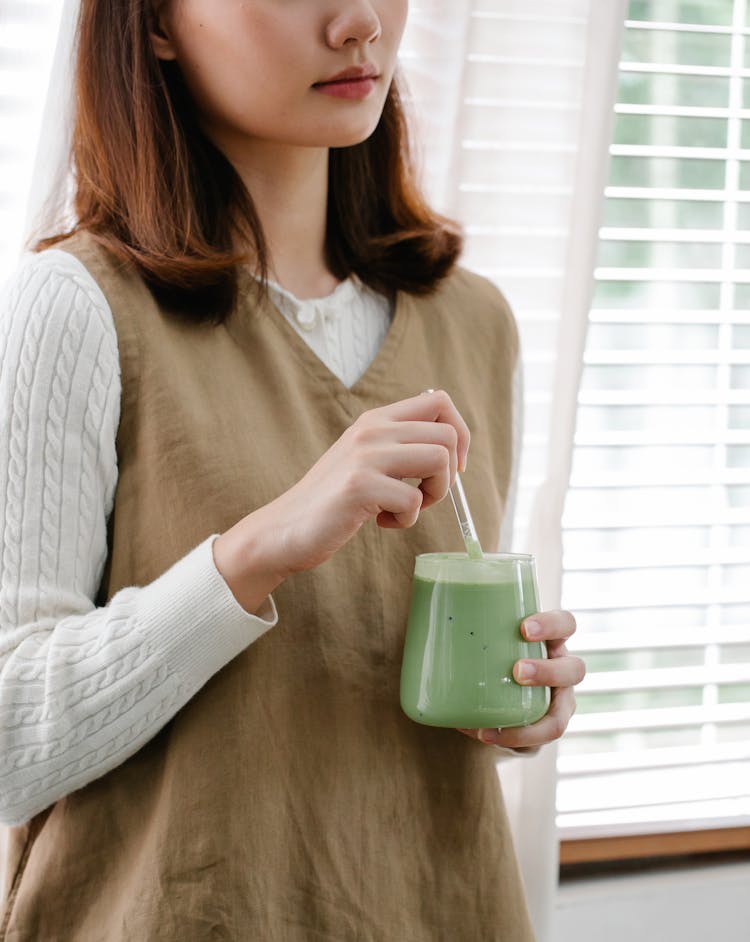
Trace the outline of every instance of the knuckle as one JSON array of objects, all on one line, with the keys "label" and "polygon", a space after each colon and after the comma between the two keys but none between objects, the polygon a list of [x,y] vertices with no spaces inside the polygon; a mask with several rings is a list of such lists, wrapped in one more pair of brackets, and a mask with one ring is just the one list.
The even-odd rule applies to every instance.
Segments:
[{"label": "knuckle", "polygon": [[351,433],[350,437],[352,444],[357,447],[361,447],[370,443],[373,438],[373,431],[371,426],[359,420],[351,427]]},{"label": "knuckle", "polygon": [[446,447],[438,444],[432,447],[431,464],[436,471],[443,471],[450,460],[450,453]]},{"label": "knuckle", "polygon": [[355,421],[356,423],[374,421],[386,414],[387,413],[388,406],[377,406],[362,412]]},{"label": "knuckle", "polygon": [[361,496],[367,492],[369,485],[370,473],[366,468],[354,467],[348,470],[345,477],[344,486],[347,493],[357,496]]},{"label": "knuckle", "polygon": [[358,472],[363,481],[370,480],[373,473],[373,469],[376,467],[377,449],[368,444],[362,444],[357,450],[355,454],[350,457],[350,466],[351,472]]}]

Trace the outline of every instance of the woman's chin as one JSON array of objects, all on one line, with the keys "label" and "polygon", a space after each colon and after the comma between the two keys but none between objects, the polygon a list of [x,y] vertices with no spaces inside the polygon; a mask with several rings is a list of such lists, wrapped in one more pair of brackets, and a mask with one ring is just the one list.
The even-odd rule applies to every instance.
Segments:
[{"label": "woman's chin", "polygon": [[373,134],[377,126],[377,122],[363,123],[357,127],[351,126],[347,128],[341,128],[335,129],[331,128],[330,133],[326,136],[325,146],[333,148],[341,148],[353,146],[364,142]]}]

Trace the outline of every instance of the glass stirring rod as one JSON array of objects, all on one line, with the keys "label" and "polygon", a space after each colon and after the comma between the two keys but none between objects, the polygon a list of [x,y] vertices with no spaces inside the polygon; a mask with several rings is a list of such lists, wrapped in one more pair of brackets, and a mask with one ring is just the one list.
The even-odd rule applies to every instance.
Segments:
[{"label": "glass stirring rod", "polygon": [[[453,485],[449,488],[449,492],[462,534],[467,551],[468,556],[473,559],[483,559],[483,554],[476,530],[466,499],[460,476],[457,470]],[[434,389],[426,389],[423,393],[433,393]]]},{"label": "glass stirring rod", "polygon": [[468,506],[459,473],[457,471],[454,483],[450,488],[449,492],[459,523],[466,547],[468,556],[473,559],[483,559],[483,553]]}]

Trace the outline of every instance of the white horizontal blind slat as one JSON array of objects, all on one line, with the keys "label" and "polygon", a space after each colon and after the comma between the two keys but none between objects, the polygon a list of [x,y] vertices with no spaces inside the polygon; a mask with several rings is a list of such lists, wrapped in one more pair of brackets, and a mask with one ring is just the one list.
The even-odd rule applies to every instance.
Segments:
[{"label": "white horizontal blind slat", "polygon": [[[579,632],[571,645],[590,662],[568,737],[560,744],[558,818],[562,836],[572,838],[744,824],[750,821],[750,348],[748,271],[750,106],[750,12],[746,0],[716,0],[694,24],[686,16],[699,7],[666,0],[631,0],[623,53],[611,166],[579,407],[571,482],[565,509],[563,604],[578,614]],[[666,10],[686,23],[657,20]]]}]

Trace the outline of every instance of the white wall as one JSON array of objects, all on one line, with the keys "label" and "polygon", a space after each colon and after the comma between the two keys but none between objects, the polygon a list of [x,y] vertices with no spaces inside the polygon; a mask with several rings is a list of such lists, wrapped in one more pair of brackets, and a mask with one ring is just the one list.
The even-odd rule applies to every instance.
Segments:
[{"label": "white wall", "polygon": [[563,883],[558,892],[552,942],[649,942],[750,942],[750,861],[738,863],[582,880]]}]

